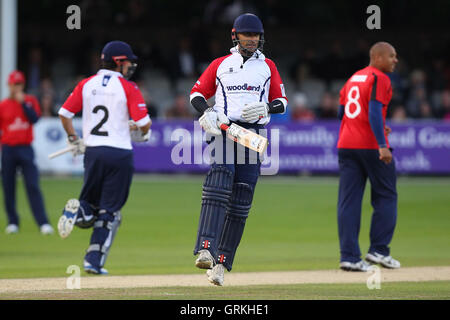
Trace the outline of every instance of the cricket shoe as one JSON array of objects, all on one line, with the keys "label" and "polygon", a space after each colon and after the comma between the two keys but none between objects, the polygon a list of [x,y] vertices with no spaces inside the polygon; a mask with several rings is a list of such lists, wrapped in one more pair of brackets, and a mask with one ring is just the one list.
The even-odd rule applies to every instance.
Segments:
[{"label": "cricket shoe", "polygon": [[58,222],[58,231],[61,238],[65,238],[69,236],[73,229],[74,224],[75,224],[78,211],[80,206],[80,202],[76,199],[71,199],[67,201],[63,214],[60,218]]},{"label": "cricket shoe", "polygon": [[40,226],[40,231],[42,235],[50,235],[54,233],[54,231],[53,227],[49,224],[44,224]]},{"label": "cricket shoe", "polygon": [[203,249],[199,251],[199,255],[195,262],[195,266],[198,268],[203,269],[209,269],[213,268],[214,264],[214,259],[209,251],[210,250]]},{"label": "cricket shoe", "polygon": [[86,273],[98,275],[108,275],[108,271],[104,268],[97,268],[91,265],[89,262],[85,261],[84,260],[83,266]]},{"label": "cricket shoe", "polygon": [[224,268],[223,264],[216,264],[212,269],[208,269],[206,273],[208,277],[208,280],[215,285],[219,286],[223,286],[224,280],[224,272],[225,268]]},{"label": "cricket shoe", "polygon": [[18,225],[14,224],[10,224],[6,227],[5,232],[7,234],[17,234],[19,232],[19,228]]},{"label": "cricket shoe", "polygon": [[373,264],[379,264],[384,267],[386,268],[393,269],[397,269],[401,266],[400,262],[396,260],[390,256],[385,256],[375,252],[371,253],[368,253],[365,258],[366,261]]},{"label": "cricket shoe", "polygon": [[365,272],[369,271],[370,267],[370,264],[369,264],[363,260],[360,260],[360,261],[353,263],[354,262],[342,261],[340,264],[340,269],[344,270],[345,271],[364,272]]}]

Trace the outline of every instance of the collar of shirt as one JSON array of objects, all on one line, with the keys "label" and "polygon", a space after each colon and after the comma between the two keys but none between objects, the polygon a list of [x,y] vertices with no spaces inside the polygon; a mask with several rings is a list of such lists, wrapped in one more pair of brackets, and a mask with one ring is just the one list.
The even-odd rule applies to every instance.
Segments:
[{"label": "collar of shirt", "polygon": [[[265,60],[265,56],[264,55],[260,50],[256,50],[254,54],[248,60],[252,59],[256,59]],[[238,49],[238,46],[236,46],[229,49],[232,54],[236,54],[239,55],[243,59],[242,55],[241,54]]]},{"label": "collar of shirt", "polygon": [[119,77],[123,77],[123,75],[119,72],[114,71],[106,69],[101,69],[96,73],[99,75],[115,75]]}]

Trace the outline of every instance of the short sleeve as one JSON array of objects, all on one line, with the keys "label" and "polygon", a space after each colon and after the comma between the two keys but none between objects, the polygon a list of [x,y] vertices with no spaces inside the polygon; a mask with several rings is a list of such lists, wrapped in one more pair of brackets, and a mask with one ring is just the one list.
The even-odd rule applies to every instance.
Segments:
[{"label": "short sleeve", "polygon": [[275,64],[272,60],[271,60],[267,58],[265,60],[267,64],[269,67],[271,75],[270,82],[269,95],[268,100],[269,98],[269,102],[272,102],[273,100],[282,98],[287,100],[283,83],[280,75]]},{"label": "short sleeve", "polygon": [[196,96],[203,96],[207,100],[212,97],[216,93],[217,85],[216,81],[218,68],[225,58],[227,58],[229,55],[214,60],[207,68],[202,74],[193,87],[190,94],[191,96],[191,100]]},{"label": "short sleeve", "polygon": [[90,78],[82,80],[79,84],[78,82],[78,84],[59,110],[58,114],[68,118],[72,118],[75,114],[81,111],[83,106],[83,97],[82,93],[84,85],[87,81]]},{"label": "short sleeve", "polygon": [[139,127],[146,125],[150,120],[147,111],[146,103],[143,97],[141,92],[138,87],[134,82],[127,81],[126,79],[119,77],[125,92],[127,100],[127,105],[130,117],[134,120]]}]

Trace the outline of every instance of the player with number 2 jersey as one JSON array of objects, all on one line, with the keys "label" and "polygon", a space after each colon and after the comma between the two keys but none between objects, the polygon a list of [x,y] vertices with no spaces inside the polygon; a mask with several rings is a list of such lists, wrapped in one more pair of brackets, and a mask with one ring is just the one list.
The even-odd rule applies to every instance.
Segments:
[{"label": "player with number 2 jersey", "polygon": [[[58,230],[61,237],[66,238],[71,232],[74,225],[83,228],[93,227],[91,239],[84,260],[84,271],[94,274],[108,274],[104,266],[116,233],[121,222],[121,209],[127,200],[134,170],[133,155],[130,132],[139,130],[143,136],[148,133],[151,123],[142,94],[135,84],[127,80],[132,74],[137,66],[135,62],[137,58],[133,53],[129,45],[120,41],[111,41],[102,50],[102,67],[97,74],[80,82],[58,112],[71,145],[75,146],[75,154],[83,153],[85,148],[84,167],[84,183],[79,198],[68,200],[58,223]],[[77,135],[72,124],[72,117],[82,110],[83,142]]]}]

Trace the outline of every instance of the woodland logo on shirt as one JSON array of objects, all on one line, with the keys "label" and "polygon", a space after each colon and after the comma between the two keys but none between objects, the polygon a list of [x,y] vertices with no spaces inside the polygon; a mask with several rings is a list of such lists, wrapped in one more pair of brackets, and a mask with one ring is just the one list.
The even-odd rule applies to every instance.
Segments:
[{"label": "woodland logo on shirt", "polygon": [[242,91],[240,90],[248,91],[252,91],[259,92],[261,89],[261,85],[255,86],[248,85],[247,83],[246,83],[242,85],[228,86],[226,87],[228,91]]}]

